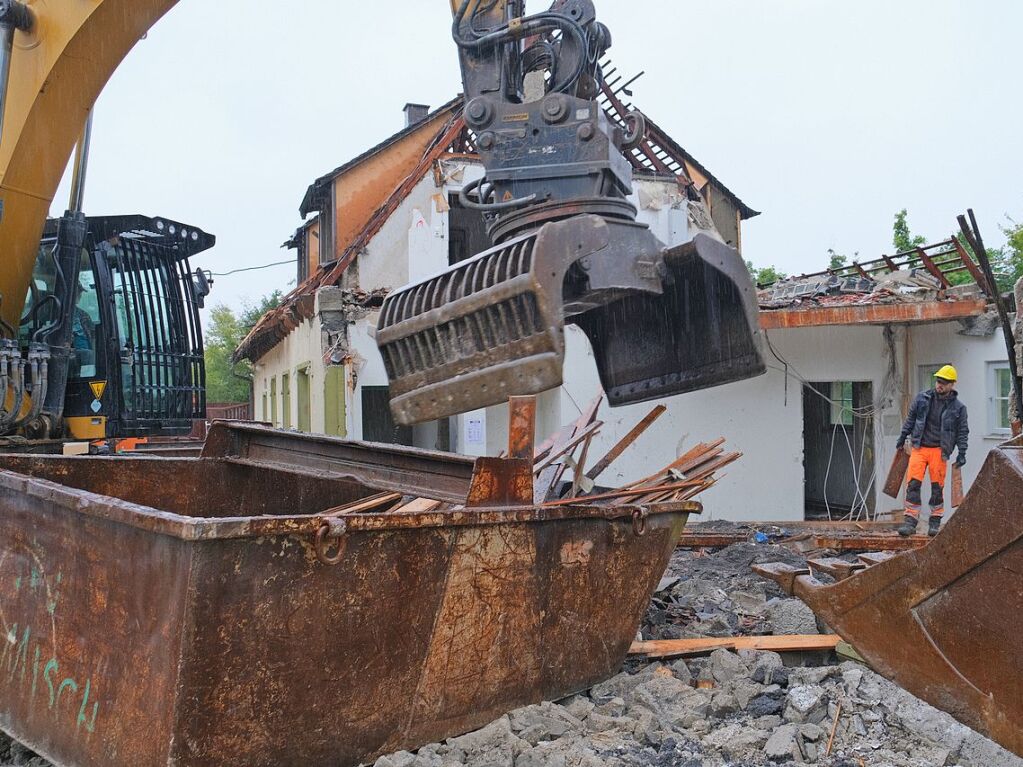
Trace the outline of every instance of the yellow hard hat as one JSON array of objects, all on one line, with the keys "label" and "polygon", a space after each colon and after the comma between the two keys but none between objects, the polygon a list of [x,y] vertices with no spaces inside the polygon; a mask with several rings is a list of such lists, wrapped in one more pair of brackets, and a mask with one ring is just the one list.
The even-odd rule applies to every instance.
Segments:
[{"label": "yellow hard hat", "polygon": [[950,365],[945,365],[934,374],[934,377],[953,382],[957,382],[958,378],[956,369]]}]

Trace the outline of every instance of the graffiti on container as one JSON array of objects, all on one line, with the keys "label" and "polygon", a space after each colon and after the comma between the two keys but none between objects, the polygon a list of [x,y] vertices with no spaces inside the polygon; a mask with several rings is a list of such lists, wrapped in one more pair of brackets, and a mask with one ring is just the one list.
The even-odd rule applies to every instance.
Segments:
[{"label": "graffiti on container", "polygon": [[93,678],[68,675],[69,662],[59,656],[57,641],[57,620],[61,586],[63,579],[62,573],[48,574],[39,556],[29,548],[16,544],[0,553],[0,688],[29,700],[29,705],[46,707],[53,715],[55,722],[71,726],[88,734],[94,732],[99,708]]}]

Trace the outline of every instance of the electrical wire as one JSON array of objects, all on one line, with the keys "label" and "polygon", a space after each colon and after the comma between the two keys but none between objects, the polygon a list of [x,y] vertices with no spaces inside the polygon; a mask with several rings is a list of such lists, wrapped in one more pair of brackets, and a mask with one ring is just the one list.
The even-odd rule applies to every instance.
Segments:
[{"label": "electrical wire", "polygon": [[294,265],[295,263],[295,259],[288,259],[290,260],[281,261],[259,266],[241,268],[223,273],[210,272],[211,276],[218,277],[224,277],[239,273],[258,270],[289,264]]},{"label": "electrical wire", "polygon": [[[850,414],[854,420],[859,419],[871,423],[874,430],[874,444],[882,446],[878,451],[881,462],[885,460],[883,436],[878,434],[878,424],[875,417],[882,415],[884,409],[898,392],[898,372],[895,347],[894,332],[890,325],[886,325],[884,331],[885,353],[888,363],[881,390],[871,405],[857,408],[845,404],[845,400],[835,400],[818,389],[775,349],[768,332],[764,330],[764,336],[771,353],[782,366],[766,365],[771,369],[781,372],[786,378],[786,405],[787,401],[787,379],[790,375],[842,414]],[[871,518],[868,498],[877,481],[877,459],[874,464],[865,489],[862,482],[863,462],[866,450],[866,440],[861,440],[859,462],[855,458],[853,446],[846,429],[841,428],[846,441],[855,489],[854,501],[846,518],[859,519],[865,512],[867,519]],[[834,519],[827,495],[827,487],[834,458],[834,444],[838,429],[837,424],[833,430],[827,469],[825,474],[824,495],[825,508],[829,519]]]}]

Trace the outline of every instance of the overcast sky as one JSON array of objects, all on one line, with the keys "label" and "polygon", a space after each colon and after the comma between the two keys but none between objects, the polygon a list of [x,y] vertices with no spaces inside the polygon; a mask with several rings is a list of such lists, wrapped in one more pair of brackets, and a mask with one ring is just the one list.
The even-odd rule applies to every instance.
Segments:
[{"label": "overcast sky", "polygon": [[[614,34],[610,56],[626,75],[647,72],[634,86],[634,102],[760,215],[744,226],[744,255],[759,265],[773,264],[788,272],[814,271],[826,265],[828,248],[870,259],[890,249],[892,215],[908,207],[912,231],[938,240],[955,230],[955,215],[973,206],[990,246],[1004,242],[998,228],[1007,213],[1023,221],[1023,152],[1020,147],[1023,4],[1017,0],[776,0],[597,0],[598,14]],[[292,254],[279,248],[301,222],[298,207],[309,182],[402,128],[402,106],[409,101],[440,105],[461,90],[455,47],[449,39],[449,0],[398,0],[362,4],[344,0],[214,0],[183,0],[141,41],[115,74],[97,106],[86,202],[87,212],[162,215],[201,227],[218,237],[218,246],[196,263],[217,273],[277,261]],[[295,268],[284,266],[217,279],[213,299],[235,307],[294,281]],[[67,205],[66,181],[53,206],[57,214]]]}]

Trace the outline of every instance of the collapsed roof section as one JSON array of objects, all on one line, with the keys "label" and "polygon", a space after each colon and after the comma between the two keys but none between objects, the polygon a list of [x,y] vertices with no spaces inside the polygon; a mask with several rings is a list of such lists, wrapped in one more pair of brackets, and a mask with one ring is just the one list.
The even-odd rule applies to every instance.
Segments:
[{"label": "collapsed roof section", "polygon": [[[263,315],[235,351],[234,358],[255,361],[264,356],[305,320],[311,319],[315,313],[313,296],[320,287],[337,285],[344,272],[437,161],[446,155],[476,156],[475,136],[462,119],[463,98],[459,96],[381,143],[314,181],[307,190],[300,207],[303,216],[337,207],[344,209],[344,231],[337,231],[337,257],[326,261],[284,298],[280,306]],[[744,220],[758,215],[650,119],[646,117],[644,141],[626,157],[638,173],[672,177],[692,195],[708,200],[712,194],[726,197]],[[388,195],[380,184],[359,183],[350,205],[338,202],[333,195],[334,185],[365,170],[374,162],[394,157],[398,160],[385,164],[388,170],[400,169],[401,173]],[[624,127],[631,105],[623,104],[621,98],[628,90],[604,83],[600,101],[610,119]]]},{"label": "collapsed roof section", "polygon": [[988,312],[991,293],[980,267],[960,241],[953,238],[897,254],[786,279],[760,287],[758,296],[761,312],[761,326],[766,329],[834,325],[919,323],[964,319]]}]

